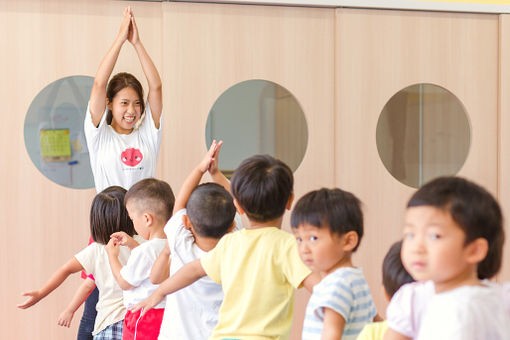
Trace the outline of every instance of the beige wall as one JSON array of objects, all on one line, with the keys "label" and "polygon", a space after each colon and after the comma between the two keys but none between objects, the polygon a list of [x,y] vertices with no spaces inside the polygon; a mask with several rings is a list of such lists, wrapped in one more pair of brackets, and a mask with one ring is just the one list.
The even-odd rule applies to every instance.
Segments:
[{"label": "beige wall", "polygon": [[[0,284],[0,298],[4,303],[0,318],[5,339],[74,339],[81,311],[77,313],[71,330],[56,326],[56,319],[81,281],[77,275],[36,306],[22,312],[14,307],[23,300],[19,292],[40,287],[55,269],[86,245],[88,237],[88,213],[94,190],[70,190],[51,183],[33,166],[24,148],[23,119],[31,101],[40,90],[54,80],[71,75],[94,75],[98,65],[117,33],[123,7],[130,3],[134,8],[142,40],[162,75],[164,87],[164,132],[157,174],[178,190],[187,173],[205,151],[205,124],[209,110],[221,93],[234,84],[249,79],[267,79],[282,85],[296,97],[305,112],[308,126],[308,144],[306,154],[295,175],[297,197],[312,189],[337,185],[356,193],[365,202],[366,236],[354,262],[364,268],[379,308],[385,305],[379,291],[380,264],[389,244],[399,237],[404,204],[413,190],[395,181],[380,162],[375,145],[375,124],[384,104],[394,93],[412,83],[425,82],[435,83],[452,91],[464,104],[469,114],[473,136],[469,158],[459,174],[475,179],[494,193],[499,192],[504,204],[508,199],[504,171],[509,166],[504,147],[509,144],[503,132],[498,138],[498,116],[503,130],[508,124],[504,117],[510,106],[498,91],[506,91],[508,84],[498,73],[498,52],[507,56],[509,27],[506,16],[357,10],[346,10],[181,3],[152,3],[112,1],[90,1],[23,0],[0,2],[0,70],[5,79],[0,99],[5,109],[0,136],[3,146],[0,210],[3,219],[0,263],[4,279]],[[116,69],[134,73],[140,80],[144,78],[133,49],[127,45],[121,53]],[[299,291],[292,339],[298,339],[307,293]],[[507,74],[510,68],[501,57],[501,74]],[[502,277],[510,280],[510,268],[506,266]]]}]

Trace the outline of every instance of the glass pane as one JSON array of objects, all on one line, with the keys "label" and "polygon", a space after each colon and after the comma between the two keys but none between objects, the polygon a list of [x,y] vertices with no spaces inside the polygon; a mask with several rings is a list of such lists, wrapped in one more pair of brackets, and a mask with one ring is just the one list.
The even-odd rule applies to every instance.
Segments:
[{"label": "glass pane", "polygon": [[72,76],[60,79],[48,85],[35,97],[30,106],[25,119],[24,128],[25,147],[33,163],[42,174],[52,181],[63,186],[79,189],[93,188],[94,184],[86,141],[83,130],[83,124],[88,101],[94,78],[86,76]]},{"label": "glass pane", "polygon": [[400,91],[390,98],[382,111],[377,124],[376,139],[379,155],[386,169],[400,182],[415,188],[436,177],[448,175],[454,175],[460,170],[468,155],[470,143],[470,127],[467,114],[462,104],[451,92],[439,86],[431,84],[415,84]]},{"label": "glass pane", "polygon": [[226,90],[216,101],[210,111],[206,126],[206,145],[210,145],[214,139],[224,141],[219,161],[219,167],[227,176],[235,170],[242,160],[256,154],[269,154],[285,162],[294,171],[298,168],[304,156],[307,147],[308,133],[307,125],[304,113],[295,97],[283,87],[275,83],[264,80],[249,80],[237,84]]}]

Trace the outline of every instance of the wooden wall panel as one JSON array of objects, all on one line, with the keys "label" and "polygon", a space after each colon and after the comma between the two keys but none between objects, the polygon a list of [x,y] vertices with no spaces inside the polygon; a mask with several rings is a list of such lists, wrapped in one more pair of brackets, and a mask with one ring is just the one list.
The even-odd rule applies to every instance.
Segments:
[{"label": "wooden wall panel", "polygon": [[365,204],[366,234],[354,262],[363,267],[376,300],[379,311],[384,313],[386,304],[380,292],[382,259],[391,244],[400,238],[406,201],[415,190],[400,183],[388,173],[379,157],[375,141],[377,120],[386,102],[397,92],[410,85],[418,83],[432,83],[443,87],[455,94],[464,105],[468,113],[471,127],[471,147],[466,162],[458,174],[476,181],[497,195],[497,146],[498,16],[490,15],[339,9],[337,13],[336,64],[336,183],[341,187],[356,193]]},{"label": "wooden wall panel", "polygon": [[[120,26],[123,8],[133,2],[109,1],[91,1],[23,0],[0,2],[1,59],[0,70],[4,78],[0,99],[4,106],[0,137],[3,148],[0,182],[2,189],[0,196],[1,233],[0,250],[0,264],[3,273],[0,285],[0,299],[4,306],[0,312],[0,326],[3,330],[2,339],[75,339],[81,315],[81,309],[76,313],[71,329],[56,326],[57,319],[81,282],[79,275],[74,275],[55,292],[37,305],[23,312],[15,307],[25,299],[20,296],[22,291],[38,289],[58,267],[87,245],[89,234],[89,209],[95,190],[75,190],[62,187],[49,181],[33,165],[24,147],[23,128],[25,115],[33,98],[48,84],[60,78],[75,75],[94,75],[101,60],[115,38]],[[144,3],[136,3],[135,12],[143,42],[157,65],[161,69],[160,26],[161,16],[160,5]],[[133,48],[127,45],[121,54],[115,71],[122,70],[134,73],[139,79],[145,79]]]},{"label": "wooden wall panel", "polygon": [[[255,6],[178,4],[163,4],[163,63],[166,104],[172,110],[167,112],[162,151],[164,172],[163,176],[177,191],[190,169],[198,162],[205,151],[205,127],[209,111],[218,97],[232,85],[250,79],[266,79],[282,85],[297,98],[305,114],[308,125],[309,141],[304,159],[295,173],[295,193],[297,198],[310,190],[323,186],[333,186],[334,168],[333,116],[334,108],[334,61],[334,10]],[[306,292],[299,292],[292,338],[299,339],[307,296]],[[288,213],[283,228],[288,229]]]}]

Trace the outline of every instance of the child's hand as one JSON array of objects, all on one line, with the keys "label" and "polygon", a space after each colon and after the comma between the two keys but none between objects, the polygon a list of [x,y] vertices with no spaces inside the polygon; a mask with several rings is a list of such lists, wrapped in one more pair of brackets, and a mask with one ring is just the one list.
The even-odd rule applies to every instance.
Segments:
[{"label": "child's hand", "polygon": [[22,296],[27,296],[29,297],[26,301],[21,304],[18,304],[17,307],[21,309],[25,309],[30,307],[37,303],[41,298],[39,291],[29,291],[31,292],[26,292],[22,293]]},{"label": "child's hand", "polygon": [[161,296],[156,290],[150,297],[134,306],[134,307],[130,308],[131,312],[134,313],[141,309],[142,310],[140,316],[143,316],[147,311],[151,309],[163,300],[164,296]]},{"label": "child's hand", "polygon": [[216,151],[218,145],[216,141],[217,140],[213,140],[209,149],[202,160],[199,164],[198,167],[201,172],[204,173],[209,169],[211,165],[214,161],[213,157]]},{"label": "child's hand", "polygon": [[106,246],[106,250],[109,256],[111,256],[118,257],[120,248],[119,247],[120,245],[116,238],[111,238]]},{"label": "child's hand", "polygon": [[129,32],[127,38],[127,39],[131,44],[135,45],[139,41],[139,37],[138,30],[135,20],[132,10],[129,6],[130,17],[130,21],[131,20],[129,28]]},{"label": "child's hand", "polygon": [[118,244],[124,246],[126,246],[132,249],[139,245],[133,238],[126,233],[124,232],[117,232],[110,235],[111,239],[115,239]]},{"label": "child's hand", "polygon": [[212,156],[212,160],[209,166],[208,170],[211,176],[215,174],[218,170],[218,158],[221,147],[223,143],[223,141],[219,141],[216,146],[215,149],[215,150]]},{"label": "child's hand", "polygon": [[60,326],[67,327],[69,328],[71,324],[72,319],[74,315],[74,313],[66,310],[61,313],[58,319],[57,324]]}]

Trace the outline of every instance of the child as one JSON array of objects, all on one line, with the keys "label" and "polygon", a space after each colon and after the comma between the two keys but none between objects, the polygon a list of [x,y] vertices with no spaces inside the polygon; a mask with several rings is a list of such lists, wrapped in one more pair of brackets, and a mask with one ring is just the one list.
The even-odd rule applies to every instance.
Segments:
[{"label": "child", "polygon": [[[400,255],[401,251],[402,241],[398,241],[391,246],[383,261],[382,271],[383,275],[382,279],[385,296],[389,302],[399,288],[406,283],[414,282],[414,280],[403,266]],[[386,321],[367,324],[358,336],[357,340],[382,340],[388,328]]]},{"label": "child", "polygon": [[257,155],[243,161],[233,174],[231,188],[234,198],[234,203],[241,214],[246,213],[250,227],[223,236],[214,249],[203,255],[201,259],[186,264],[179,271],[163,282],[148,300],[137,305],[134,309],[151,308],[167,295],[185,287],[207,275],[214,281],[221,284],[224,292],[224,299],[220,308],[218,323],[209,339],[288,339],[293,315],[294,288],[304,285],[309,289],[318,281],[300,259],[295,239],[290,233],[280,230],[284,212],[291,207],[292,199],[293,175],[289,167],[282,162],[267,155]]},{"label": "child", "polygon": [[[150,273],[153,264],[167,243],[163,228],[170,217],[173,209],[175,200],[172,190],[166,182],[152,178],[140,181],[131,187],[125,197],[126,208],[136,231],[142,238],[148,241],[139,245],[129,236],[123,233],[114,233],[106,247],[110,266],[115,279],[123,290],[124,304],[128,309],[147,298],[158,287],[150,282]],[[155,309],[150,310],[144,318],[139,320],[139,313],[133,313],[128,310],[125,317],[123,327],[123,339],[158,339],[165,303],[161,302]],[[118,257],[119,250],[121,245],[126,245],[133,249],[127,264],[123,266]]]},{"label": "child", "polygon": [[[233,229],[235,225],[241,225],[240,220],[233,224],[235,209],[232,197],[226,189],[216,183],[220,183],[228,187],[229,182],[218,169],[218,155],[222,142],[217,143],[214,141],[201,163],[190,173],[185,181],[177,198],[174,210],[174,214],[165,227],[169,247],[163,251],[153,268],[151,276],[155,283],[160,283],[168,277],[169,257],[171,253],[170,271],[171,275],[175,274],[184,264],[199,259],[215,247],[222,236]],[[205,340],[209,338],[212,330],[218,321],[218,312],[223,299],[223,292],[221,286],[206,276],[196,282],[174,294],[167,295],[164,316],[159,339],[164,340],[176,339],[185,340]],[[209,170],[214,182],[198,185],[204,173]]]},{"label": "child", "polygon": [[[420,303],[416,304],[409,298],[405,286],[397,294],[388,309],[388,324],[390,328],[385,338],[400,338],[404,335],[418,339],[460,339],[464,340],[477,339],[507,339],[510,332],[510,319],[504,310],[502,287],[481,280],[491,278],[500,270],[504,237],[501,212],[497,202],[486,190],[473,183],[461,178],[453,177],[443,177],[431,181],[417,191],[408,202],[405,221],[402,257],[404,265],[415,280],[427,282],[420,285],[423,290],[419,291]],[[412,320],[416,320],[412,334],[403,334],[400,330],[408,330]],[[411,317],[414,310],[407,306],[417,307],[418,318]],[[432,287],[433,293],[426,298],[427,287]]]},{"label": "child", "polygon": [[[124,198],[126,190],[117,186],[113,186],[106,189],[96,195],[92,203],[90,218],[90,224],[91,234],[95,243],[91,244],[73,257],[62,267],[54,273],[50,279],[40,290],[23,293],[23,296],[30,296],[23,304],[18,305],[18,308],[25,309],[35,304],[46,296],[63,283],[69,275],[83,270],[88,273],[94,275],[96,284],[99,290],[99,298],[97,306],[97,314],[93,334],[95,339],[113,339],[118,340],[122,339],[122,324],[126,310],[123,304],[122,291],[115,280],[108,265],[108,256],[105,248],[112,234],[116,232],[123,232],[129,235],[134,235],[133,225],[124,206]],[[131,251],[126,247],[120,247],[119,252],[119,261],[125,264]]]},{"label": "child", "polygon": [[300,199],[293,210],[291,218],[291,226],[296,237],[301,257],[306,264],[315,272],[319,272],[323,280],[313,288],[313,293],[307,305],[302,335],[302,339],[355,339],[366,323],[373,321],[377,313],[368,285],[360,268],[355,268],[352,263],[351,257],[358,247],[363,235],[363,217],[360,206],[360,201],[352,194],[339,189],[322,189],[310,192]]}]

